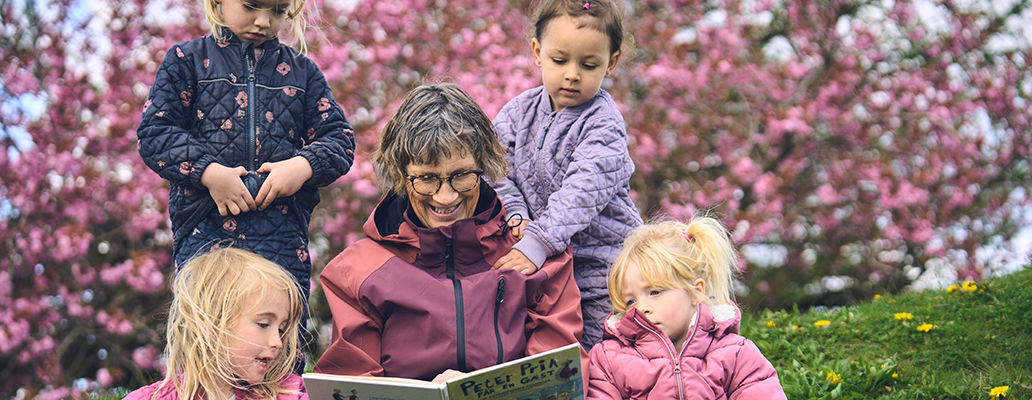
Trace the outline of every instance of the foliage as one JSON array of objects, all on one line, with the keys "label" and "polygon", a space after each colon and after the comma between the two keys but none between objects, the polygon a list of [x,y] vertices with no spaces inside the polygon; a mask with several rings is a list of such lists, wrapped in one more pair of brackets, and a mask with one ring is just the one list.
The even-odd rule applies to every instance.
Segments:
[{"label": "foliage", "polygon": [[[974,290],[931,291],[881,297],[857,306],[804,314],[794,311],[764,311],[743,321],[742,334],[753,341],[774,365],[789,398],[812,399],[832,398],[897,399],[986,399],[994,388],[1008,386],[1007,395],[1013,398],[1023,398],[1032,394],[1032,357],[1026,349],[1032,347],[1032,338],[1027,333],[1032,327],[1032,296],[1027,289],[1032,282],[1032,270],[1025,270],[1008,276],[969,284]],[[916,329],[925,323],[939,326],[926,332]],[[826,325],[817,327],[819,321],[831,321]]]},{"label": "foliage", "polygon": [[[1024,222],[1020,208],[1029,205],[1030,95],[1029,45],[1021,40],[1020,17],[1029,14],[1029,1],[992,2],[833,0],[640,0],[628,2],[637,51],[626,55],[607,88],[621,105],[632,137],[630,148],[638,170],[632,181],[636,201],[645,214],[681,217],[704,209],[722,216],[746,251],[767,248],[774,257],[746,257],[742,302],[754,308],[841,304],[902,289],[910,279],[902,271],[933,270],[944,263],[959,268],[961,278],[978,278],[1008,257],[996,251]],[[136,151],[135,127],[158,64],[170,45],[207,33],[199,5],[189,0],[49,1],[0,0],[0,315],[0,397],[10,397],[20,388],[27,397],[75,397],[94,387],[136,387],[157,377],[163,317],[171,268],[166,183],[144,167]],[[310,1],[321,21],[309,32],[310,56],[321,66],[358,134],[355,167],[326,191],[312,223],[316,272],[335,254],[361,236],[361,226],[379,195],[369,162],[378,131],[406,91],[425,80],[445,76],[467,88],[492,117],[509,98],[540,83],[523,31],[526,2],[450,0]],[[329,313],[317,287],[313,294],[314,327],[324,327]],[[938,26],[925,22],[917,3],[938,12]],[[951,325],[940,323],[932,333],[951,332]],[[836,287],[825,283],[831,277],[847,283]],[[879,362],[874,360],[860,366],[867,372]]]}]

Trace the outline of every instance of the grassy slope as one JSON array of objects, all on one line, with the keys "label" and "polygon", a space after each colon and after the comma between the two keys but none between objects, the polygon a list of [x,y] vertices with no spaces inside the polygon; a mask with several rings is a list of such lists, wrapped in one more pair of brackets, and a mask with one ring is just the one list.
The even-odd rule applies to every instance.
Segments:
[{"label": "grassy slope", "polygon": [[[1006,399],[1032,398],[1032,267],[1008,276],[979,282],[966,290],[959,285],[954,291],[936,291],[879,298],[858,306],[829,312],[801,314],[797,312],[765,312],[757,316],[747,316],[743,322],[742,334],[753,340],[774,365],[790,399],[833,398],[890,399],[988,399],[993,388],[1007,385]],[[923,324],[936,326],[926,332],[916,329]],[[828,321],[828,325],[816,326],[817,321]]]}]

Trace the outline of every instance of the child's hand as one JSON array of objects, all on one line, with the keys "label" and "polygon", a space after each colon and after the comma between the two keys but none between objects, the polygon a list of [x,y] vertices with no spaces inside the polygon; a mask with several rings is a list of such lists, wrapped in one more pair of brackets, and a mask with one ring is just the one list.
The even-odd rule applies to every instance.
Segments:
[{"label": "child's hand", "polygon": [[522,238],[523,231],[530,221],[528,220],[523,220],[516,225],[510,225],[513,235],[518,238]]},{"label": "child's hand", "polygon": [[304,183],[313,176],[313,172],[308,160],[301,156],[297,156],[283,161],[262,164],[257,173],[269,173],[255,198],[258,210],[263,210],[277,198],[290,196],[297,192]]},{"label": "child's hand", "polygon": [[532,262],[520,251],[516,249],[512,249],[509,253],[498,260],[491,269],[511,269],[516,270],[525,275],[530,275],[537,271],[537,266]]},{"label": "child's hand", "polygon": [[442,383],[450,379],[466,375],[466,374],[456,370],[448,369],[447,370],[437,375],[432,381],[434,383]]},{"label": "child's hand", "polygon": [[242,167],[230,168],[217,163],[210,163],[202,173],[201,184],[208,188],[211,196],[218,206],[219,212],[221,216],[238,215],[255,209],[255,202],[240,177],[248,175],[246,168]]}]

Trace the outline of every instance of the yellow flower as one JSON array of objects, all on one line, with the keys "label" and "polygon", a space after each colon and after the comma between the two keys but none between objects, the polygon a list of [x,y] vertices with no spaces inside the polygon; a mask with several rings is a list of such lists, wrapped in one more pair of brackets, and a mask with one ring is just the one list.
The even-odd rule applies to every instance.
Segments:
[{"label": "yellow flower", "polygon": [[909,320],[913,318],[913,314],[904,312],[902,313],[895,313],[893,317],[897,320]]},{"label": "yellow flower", "polygon": [[837,384],[842,381],[841,380],[841,376],[833,371],[829,371],[826,376],[826,380],[832,385]]},{"label": "yellow flower", "polygon": [[814,323],[814,326],[819,327],[823,327],[829,325],[831,322],[828,320],[819,320]]},{"label": "yellow flower", "polygon": [[898,373],[893,372],[895,373],[892,374],[892,378],[898,378]]},{"label": "yellow flower", "polygon": [[875,294],[874,297],[875,300],[880,299],[882,296],[878,294]]},{"label": "yellow flower", "polygon": [[925,323],[915,328],[919,331],[924,332],[928,332],[932,329],[939,328],[937,327],[939,326],[931,324]]},{"label": "yellow flower", "polygon": [[798,326],[793,324],[791,327],[792,330],[794,331],[798,329]]},{"label": "yellow flower", "polygon": [[766,325],[771,328],[775,328],[776,326],[776,324],[772,321],[768,321],[767,320]]},{"label": "yellow flower", "polygon": [[946,291],[949,293],[950,293],[958,289],[958,285],[954,284],[947,287]]},{"label": "yellow flower", "polygon": [[1009,390],[1009,386],[999,386],[1001,387],[996,387],[992,389],[991,389],[990,393],[989,393],[992,399],[997,399],[1000,397],[1004,397],[1006,396],[1006,392]]},{"label": "yellow flower", "polygon": [[969,292],[970,292],[974,291],[978,289],[977,285],[972,281],[965,281],[962,285],[962,290]]}]

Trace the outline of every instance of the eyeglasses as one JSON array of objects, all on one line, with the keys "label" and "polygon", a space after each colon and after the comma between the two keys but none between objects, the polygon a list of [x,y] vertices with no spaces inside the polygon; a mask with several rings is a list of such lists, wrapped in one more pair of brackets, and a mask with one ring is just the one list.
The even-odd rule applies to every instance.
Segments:
[{"label": "eyeglasses", "polygon": [[432,196],[438,193],[444,181],[447,181],[454,191],[461,193],[467,192],[475,187],[480,180],[483,170],[473,170],[454,174],[444,178],[432,175],[414,176],[409,175],[407,177],[416,193],[426,196]]}]

